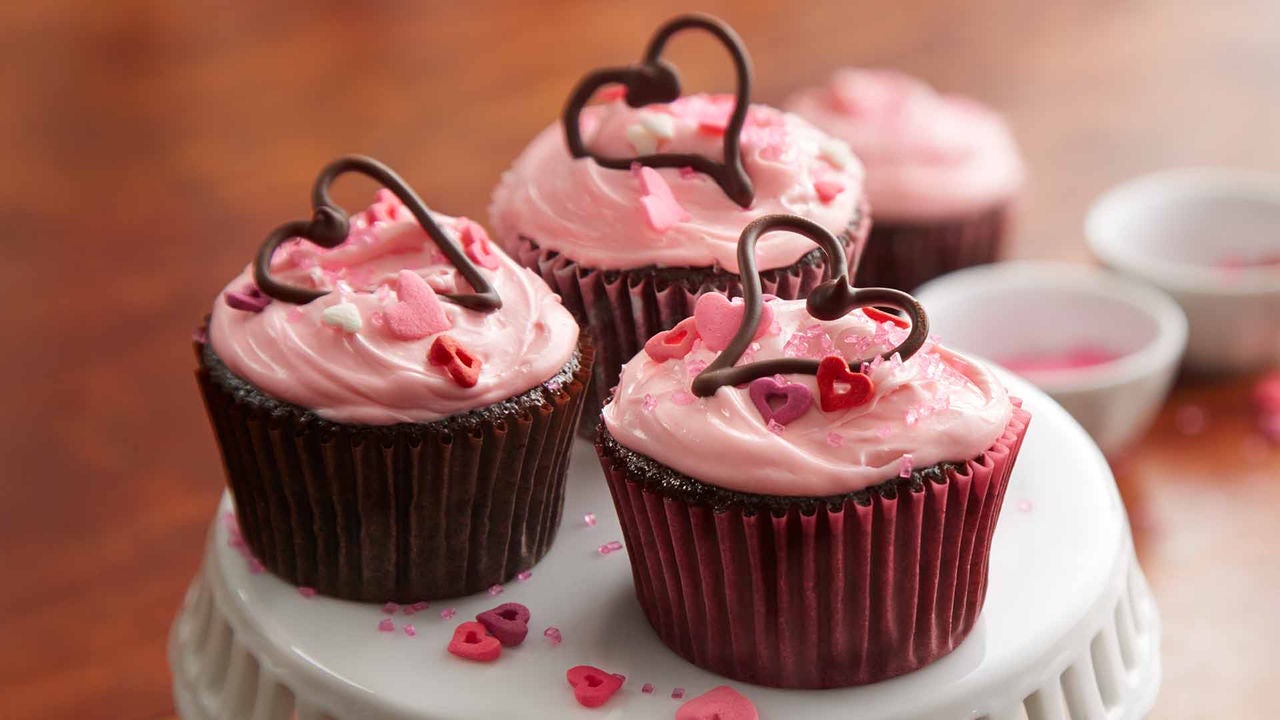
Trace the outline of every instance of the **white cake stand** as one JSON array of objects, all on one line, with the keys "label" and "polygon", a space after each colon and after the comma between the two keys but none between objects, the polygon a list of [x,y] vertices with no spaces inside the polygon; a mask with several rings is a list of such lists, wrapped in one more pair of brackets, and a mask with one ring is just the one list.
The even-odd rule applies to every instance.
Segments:
[{"label": "white cake stand", "polygon": [[[727,681],[687,663],[662,645],[645,620],[634,597],[626,550],[600,555],[599,546],[622,537],[592,448],[580,442],[573,452],[564,525],[551,552],[526,581],[510,581],[498,598],[486,594],[437,603],[411,616],[384,614],[380,606],[302,596],[295,588],[266,573],[254,573],[244,554],[229,545],[226,497],[211,531],[203,569],[192,585],[171,633],[170,656],[178,714],[185,720],[275,720],[672,718],[681,701],[671,698],[676,687],[692,697]],[[754,701],[763,719],[854,718],[861,720],[1120,720],[1144,717],[1154,702],[1160,676],[1158,614],[1134,556],[1124,510],[1106,462],[1079,426],[1056,403],[1012,377],[1007,381],[1033,416],[993,542],[990,583],[985,609],[972,634],[954,653],[915,673],[867,687],[818,691],[787,691],[728,682]],[[473,664],[447,654],[446,646],[457,623],[506,600],[527,604],[533,615],[528,641],[491,664]],[[580,663],[627,675],[625,686],[602,707],[591,711],[574,702],[564,671]],[[547,626],[559,628],[564,641],[557,646],[542,635]],[[384,618],[395,624],[393,633],[378,630]],[[445,608],[457,609],[451,621],[440,618]],[[594,528],[582,520],[587,512],[598,518]],[[405,623],[413,624],[416,636],[404,633]]]}]

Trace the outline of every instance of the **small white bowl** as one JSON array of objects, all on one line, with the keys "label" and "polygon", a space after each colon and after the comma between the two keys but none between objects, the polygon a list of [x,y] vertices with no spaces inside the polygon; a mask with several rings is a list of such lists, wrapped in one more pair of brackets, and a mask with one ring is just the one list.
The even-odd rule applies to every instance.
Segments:
[{"label": "small white bowl", "polygon": [[1280,362],[1280,250],[1280,174],[1222,169],[1181,169],[1139,177],[1110,190],[1094,202],[1085,220],[1085,235],[1094,254],[1108,267],[1143,279],[1169,292],[1183,308],[1189,320],[1190,334],[1185,363],[1195,370],[1214,372],[1236,372],[1254,370]]},{"label": "small white bowl", "polygon": [[1024,375],[1060,403],[1085,429],[1109,456],[1124,449],[1147,429],[1168,392],[1187,342],[1187,320],[1177,304],[1160,291],[1103,269],[1071,264],[1022,261],[972,267],[934,279],[915,291],[929,315],[931,329],[946,346],[999,363],[1017,358],[1050,357],[1086,348],[1100,350],[1110,358],[1078,367],[1024,371]]}]

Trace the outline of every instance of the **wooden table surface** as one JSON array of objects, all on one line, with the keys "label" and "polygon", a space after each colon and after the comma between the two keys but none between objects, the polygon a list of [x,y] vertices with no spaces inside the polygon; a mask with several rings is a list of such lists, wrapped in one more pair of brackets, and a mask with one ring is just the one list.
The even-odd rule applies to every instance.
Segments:
[{"label": "wooden table surface", "polygon": [[[222,486],[221,471],[192,378],[188,335],[226,279],[243,267],[270,226],[305,212],[310,179],[322,163],[339,152],[364,151],[392,162],[440,209],[482,218],[496,176],[530,137],[554,117],[573,82],[589,67],[632,60],[652,27],[677,9],[676,3],[513,2],[488,10],[422,2],[339,3],[182,2],[6,3],[0,11],[0,223],[7,260],[0,264],[0,372],[4,399],[0,422],[0,712],[4,718],[165,718],[173,715],[164,651],[169,622],[197,565],[207,525]],[[704,2],[735,25],[753,49],[760,101],[776,101],[842,63],[895,64],[953,90],[977,95],[1008,114],[1029,160],[1032,179],[1015,255],[1087,260],[1079,229],[1087,202],[1111,184],[1143,171],[1191,163],[1280,168],[1280,3],[1207,0],[1029,3],[1019,0],[826,2],[797,11],[744,2]],[[1165,620],[1165,679],[1155,718],[1270,718],[1275,714],[1280,636],[1280,450],[1257,437],[1247,402],[1251,378],[1182,381],[1149,437],[1117,466],[1139,548]],[[690,87],[727,88],[730,77],[717,48],[682,39],[674,49]],[[1177,422],[1179,408],[1208,413],[1202,433]]]}]

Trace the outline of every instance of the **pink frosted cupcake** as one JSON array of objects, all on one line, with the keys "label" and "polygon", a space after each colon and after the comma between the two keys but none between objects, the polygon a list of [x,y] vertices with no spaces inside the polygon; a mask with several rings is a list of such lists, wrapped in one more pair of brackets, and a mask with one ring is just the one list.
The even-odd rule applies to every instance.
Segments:
[{"label": "pink frosted cupcake", "polygon": [[787,107],[834,136],[847,141],[867,168],[867,192],[875,222],[858,270],[857,283],[911,289],[932,278],[963,267],[996,261],[1009,233],[1014,201],[1023,184],[1024,168],[1017,146],[1002,117],[971,99],[939,94],[921,81],[896,71],[846,69],[836,72],[826,87],[803,90],[788,100]]},{"label": "pink frosted cupcake", "polygon": [[[597,447],[624,531],[638,599],[649,621],[669,648],[701,667],[746,682],[792,688],[823,688],[871,683],[917,669],[953,650],[971,630],[984,602],[991,536],[1029,417],[987,368],[927,339],[927,318],[910,295],[882,288],[855,290],[840,276],[803,300],[761,300],[760,287],[744,276],[745,303],[709,294],[700,299],[693,318],[654,339],[622,371],[616,394],[605,407]],[[761,220],[744,230],[744,254],[759,233],[796,228],[816,238],[828,253],[840,250],[836,239],[794,217]],[[870,306],[897,306],[912,319],[911,325]]]},{"label": "pink frosted cupcake", "polygon": [[[346,157],[327,165],[314,188],[315,217],[277,227],[264,244],[256,262],[230,281],[215,303],[205,331],[197,339],[198,381],[220,448],[243,538],[264,567],[288,581],[340,598],[371,601],[416,601],[474,593],[530,568],[549,549],[561,516],[567,455],[580,414],[591,365],[590,346],[580,343],[578,325],[544,283],[488,242],[484,229],[470,220],[431,213],[395,173],[368,158]],[[329,200],[328,186],[338,175],[367,174],[387,187],[370,208],[349,217]]]},{"label": "pink frosted cupcake", "polygon": [[[735,249],[740,228],[761,215],[784,212],[807,217],[840,237],[845,257],[854,263],[867,230],[862,167],[845,143],[830,138],[799,117],[750,102],[750,67],[737,36],[721,22],[705,16],[682,16],[659,28],[641,64],[592,72],[574,90],[562,120],[543,130],[516,160],[495,191],[490,210],[495,239],[515,257],[542,276],[595,339],[597,357],[591,409],[598,408],[617,381],[618,369],[655,333],[670,328],[690,314],[695,297],[709,290],[735,292],[739,286]],[[688,28],[706,31],[726,46],[738,70],[737,94],[682,96],[673,69],[659,58],[670,35]],[[805,295],[821,278],[825,260],[804,238],[783,233],[761,242],[759,259],[765,291],[789,299]],[[605,103],[586,107],[593,94]]]}]

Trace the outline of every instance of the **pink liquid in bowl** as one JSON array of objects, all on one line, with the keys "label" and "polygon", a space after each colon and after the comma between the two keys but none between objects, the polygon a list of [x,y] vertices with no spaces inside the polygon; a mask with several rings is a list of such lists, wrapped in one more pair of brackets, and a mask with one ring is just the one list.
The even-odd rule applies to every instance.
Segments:
[{"label": "pink liquid in bowl", "polygon": [[997,362],[1015,373],[1031,378],[1063,371],[1085,369],[1118,360],[1122,355],[1096,345],[1076,345],[1052,351],[1014,355],[998,358]]}]

